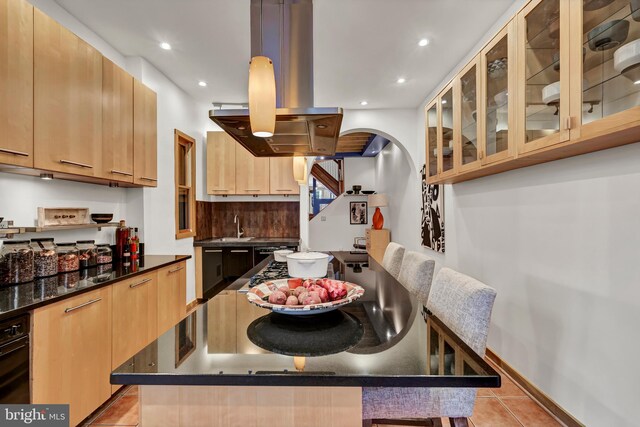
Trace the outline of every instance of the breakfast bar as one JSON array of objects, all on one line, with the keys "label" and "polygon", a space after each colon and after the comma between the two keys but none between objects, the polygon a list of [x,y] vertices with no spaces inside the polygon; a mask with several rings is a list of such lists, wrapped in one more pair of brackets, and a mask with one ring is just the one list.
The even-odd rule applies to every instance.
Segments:
[{"label": "breakfast bar", "polygon": [[260,425],[267,420],[278,418],[278,425],[359,426],[362,419],[362,387],[500,387],[500,376],[440,320],[429,313],[423,305],[373,259],[364,254],[332,252],[328,270],[329,277],[361,285],[365,291],[361,298],[330,312],[308,316],[294,316],[273,312],[249,303],[246,296],[252,277],[273,265],[273,257],[269,257],[212,299],[198,308],[134,357],[139,362],[122,365],[110,374],[112,384],[140,384],[140,421],[145,427],[160,425]]}]

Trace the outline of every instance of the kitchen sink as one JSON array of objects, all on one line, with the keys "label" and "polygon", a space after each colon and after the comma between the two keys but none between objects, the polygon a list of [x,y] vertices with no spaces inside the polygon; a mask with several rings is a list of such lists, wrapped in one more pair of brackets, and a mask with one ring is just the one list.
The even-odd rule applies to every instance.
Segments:
[{"label": "kitchen sink", "polygon": [[254,239],[254,237],[223,237],[221,238],[215,239],[212,241],[227,242],[245,242]]}]

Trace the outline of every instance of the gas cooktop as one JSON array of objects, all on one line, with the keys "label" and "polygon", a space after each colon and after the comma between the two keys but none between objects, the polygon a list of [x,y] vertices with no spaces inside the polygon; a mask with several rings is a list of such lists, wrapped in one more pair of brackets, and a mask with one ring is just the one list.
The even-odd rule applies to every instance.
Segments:
[{"label": "gas cooktop", "polygon": [[250,278],[249,287],[253,287],[260,283],[267,281],[281,279],[289,277],[288,270],[286,262],[281,262],[271,261],[268,265],[259,272]]}]

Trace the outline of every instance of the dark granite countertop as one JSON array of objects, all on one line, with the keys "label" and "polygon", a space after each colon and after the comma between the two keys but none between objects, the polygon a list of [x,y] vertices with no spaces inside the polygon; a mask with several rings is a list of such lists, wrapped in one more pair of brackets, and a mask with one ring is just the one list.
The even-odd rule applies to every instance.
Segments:
[{"label": "dark granite countertop", "polygon": [[191,258],[191,255],[146,255],[140,259],[138,264],[126,267],[118,263],[103,265],[75,272],[64,273],[27,283],[0,287],[0,320],[22,314],[39,307],[60,301],[69,297],[73,296],[127,279]]},{"label": "dark granite countertop", "polygon": [[253,247],[262,246],[299,245],[300,238],[274,238],[256,237],[246,241],[220,241],[216,238],[194,241],[194,247]]},{"label": "dark granite countertop", "polygon": [[[476,354],[438,319],[428,314],[416,298],[368,255],[333,252],[332,267],[336,278],[359,284],[366,289],[362,298],[337,310],[323,314],[298,317],[273,313],[249,303],[245,294],[236,290],[244,282],[238,281],[203,305],[140,352],[133,358],[146,362],[139,365],[124,364],[111,373],[112,384],[169,385],[276,386],[376,386],[399,387],[500,387],[500,377],[483,358]],[[443,357],[438,350],[439,336],[446,341]],[[244,276],[245,281],[262,266],[258,265]],[[273,257],[268,257],[261,265],[266,265]]]}]

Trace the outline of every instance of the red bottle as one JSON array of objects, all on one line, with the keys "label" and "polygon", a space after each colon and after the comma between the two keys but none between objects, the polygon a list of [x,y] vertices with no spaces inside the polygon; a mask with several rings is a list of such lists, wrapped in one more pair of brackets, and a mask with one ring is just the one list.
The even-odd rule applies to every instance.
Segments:
[{"label": "red bottle", "polygon": [[119,260],[123,260],[125,246],[128,244],[129,238],[129,228],[125,226],[125,221],[121,220],[118,227],[115,232],[116,244],[115,258]]}]

